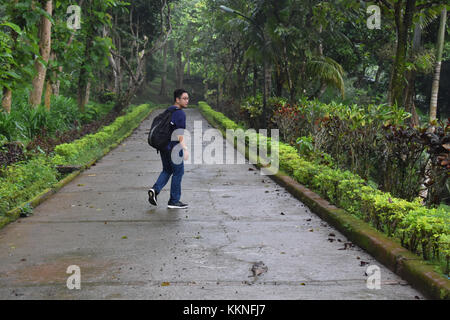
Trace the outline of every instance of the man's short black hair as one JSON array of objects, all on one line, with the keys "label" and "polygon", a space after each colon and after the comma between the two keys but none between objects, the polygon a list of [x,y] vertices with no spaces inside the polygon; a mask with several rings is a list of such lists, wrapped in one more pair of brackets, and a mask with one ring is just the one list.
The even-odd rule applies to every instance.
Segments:
[{"label": "man's short black hair", "polygon": [[178,89],[174,91],[174,102],[175,100],[175,103],[177,98],[181,98],[181,96],[185,93],[189,93],[186,90],[182,89]]}]

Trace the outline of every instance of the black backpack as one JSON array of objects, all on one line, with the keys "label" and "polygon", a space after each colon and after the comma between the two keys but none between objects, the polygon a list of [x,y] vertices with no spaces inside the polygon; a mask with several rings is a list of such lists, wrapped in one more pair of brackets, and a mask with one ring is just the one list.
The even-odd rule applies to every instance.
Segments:
[{"label": "black backpack", "polygon": [[173,112],[177,110],[173,108],[169,108],[155,118],[152,123],[151,128],[149,132],[148,139],[148,144],[153,147],[159,151],[167,147],[171,140],[171,136],[174,130],[175,126],[171,121],[172,116]]}]

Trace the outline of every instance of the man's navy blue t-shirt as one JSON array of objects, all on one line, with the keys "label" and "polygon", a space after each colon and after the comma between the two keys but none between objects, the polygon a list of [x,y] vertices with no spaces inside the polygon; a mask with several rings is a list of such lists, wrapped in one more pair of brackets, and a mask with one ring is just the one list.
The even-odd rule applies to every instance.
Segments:
[{"label": "man's navy blue t-shirt", "polygon": [[[177,110],[173,112],[171,120],[174,126],[174,130],[181,129],[186,129],[186,115],[184,111],[176,106],[172,106],[167,109],[170,110],[177,109]],[[173,147],[179,143],[178,139],[177,141],[171,141],[168,146],[169,151],[173,149]]]}]

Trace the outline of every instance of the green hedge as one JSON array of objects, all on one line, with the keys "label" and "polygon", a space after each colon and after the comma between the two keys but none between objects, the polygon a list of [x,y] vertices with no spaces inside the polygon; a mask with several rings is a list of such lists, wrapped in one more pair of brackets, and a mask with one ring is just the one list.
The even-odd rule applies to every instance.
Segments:
[{"label": "green hedge", "polygon": [[[294,178],[300,183],[308,187],[341,208],[371,224],[379,230],[400,241],[403,246],[415,253],[420,254],[427,260],[439,261],[445,274],[449,274],[450,242],[450,219],[449,214],[444,208],[438,209],[428,209],[422,205],[419,197],[412,202],[394,197],[370,186],[359,176],[349,171],[345,171],[310,162],[302,158],[294,147],[280,142],[279,147],[279,153],[280,169]],[[213,110],[205,102],[199,102],[199,109],[207,120],[218,126],[223,130],[240,128],[239,126],[222,114]]]},{"label": "green hedge", "polygon": [[56,183],[59,177],[58,171],[52,165],[50,159],[43,155],[25,162],[22,162],[9,166],[0,178],[0,217],[5,216],[7,212],[16,206],[26,201]]},{"label": "green hedge", "polygon": [[149,110],[156,107],[145,104],[134,108],[125,115],[117,118],[111,125],[103,127],[102,130],[94,134],[89,134],[71,143],[58,145],[55,149],[55,154],[52,161],[55,165],[78,165],[83,164],[97,157],[102,154],[104,148],[115,142],[120,137],[127,133],[131,129],[135,127],[137,123],[141,122],[144,116],[148,114]]},{"label": "green hedge", "polygon": [[151,111],[158,106],[145,104],[135,107],[129,108],[127,113],[123,116],[117,118],[111,125],[103,127],[100,131],[95,134],[87,135],[80,139],[68,144],[63,144],[56,147],[54,156],[48,157],[42,155],[28,161],[17,163],[8,167],[6,171],[2,172],[0,178],[0,227],[8,222],[6,216],[8,211],[29,200],[46,189],[52,187],[61,177],[56,168],[57,165],[84,165],[101,156],[108,147],[124,137],[128,132],[136,127]]}]

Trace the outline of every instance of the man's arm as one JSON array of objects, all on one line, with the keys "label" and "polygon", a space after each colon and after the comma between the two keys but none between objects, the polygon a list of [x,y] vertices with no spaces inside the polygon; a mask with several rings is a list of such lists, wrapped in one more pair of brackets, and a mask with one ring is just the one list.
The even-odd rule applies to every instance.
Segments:
[{"label": "man's arm", "polygon": [[181,135],[176,136],[178,137],[178,140],[181,145],[184,151],[185,150],[187,151],[188,149],[186,145],[185,146],[184,137],[185,136]]},{"label": "man's arm", "polygon": [[184,140],[184,136],[182,135],[178,135],[178,138],[179,142],[183,149],[183,158],[186,162],[188,160],[189,156],[189,154],[187,146],[185,144]]}]

